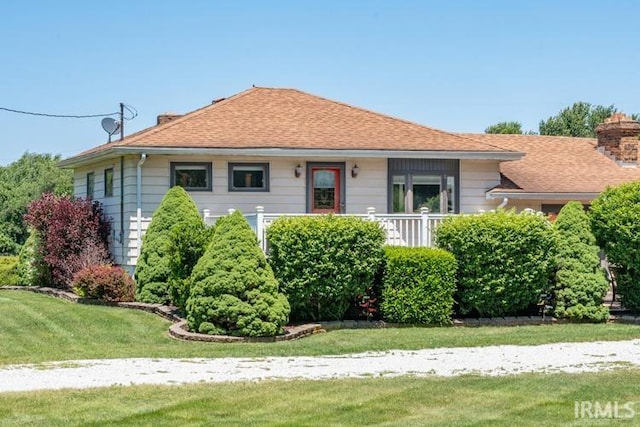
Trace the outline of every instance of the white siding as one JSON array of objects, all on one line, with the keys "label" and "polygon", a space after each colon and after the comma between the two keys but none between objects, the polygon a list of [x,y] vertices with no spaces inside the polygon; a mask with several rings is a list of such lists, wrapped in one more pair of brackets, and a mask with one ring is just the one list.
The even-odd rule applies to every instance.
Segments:
[{"label": "white siding", "polygon": [[[110,221],[111,225],[110,245],[112,255],[116,263],[121,264],[123,260],[124,247],[127,243],[123,238],[125,237],[121,230],[121,189],[120,158],[116,158],[105,162],[98,163],[92,166],[74,170],[74,196],[83,198],[87,196],[86,185],[87,174],[93,172],[95,177],[94,194],[94,200],[98,201],[102,204],[105,216]],[[104,197],[104,171],[109,168],[113,168],[113,196],[109,197]]]},{"label": "white siding", "polygon": [[472,213],[481,210],[488,210],[495,209],[501,200],[486,200],[486,192],[492,188],[500,184],[499,162],[487,160],[460,160],[460,211],[464,213]]},{"label": "white siding", "polygon": [[[143,216],[150,216],[159,204],[169,187],[170,162],[211,162],[213,170],[213,191],[189,191],[200,210],[209,209],[212,215],[224,214],[231,208],[238,209],[248,213],[255,211],[255,206],[263,206],[266,212],[289,213],[302,213],[306,211],[306,161],[296,158],[279,158],[241,157],[221,158],[217,157],[157,156],[149,156],[143,167]],[[354,161],[347,159],[314,159],[314,162],[345,162],[346,213],[366,213],[367,207],[375,207],[378,212],[386,212],[386,198],[387,184],[386,159],[367,159]],[[229,162],[268,162],[270,170],[270,192],[230,192],[228,188],[228,166]],[[351,169],[356,162],[361,172],[356,178],[352,178]],[[299,163],[303,168],[303,173],[298,179],[294,175],[294,169]]]},{"label": "white siding", "polygon": [[[226,158],[211,156],[173,156],[149,155],[142,168],[142,231],[146,230],[151,217],[169,188],[170,162],[211,162],[213,173],[213,191],[200,192],[194,191],[190,192],[200,211],[209,209],[212,215],[225,214],[229,208],[239,209],[246,213],[253,213],[257,206],[263,206],[266,213],[302,213],[306,211],[306,161],[301,158],[272,158],[241,156]],[[104,204],[106,214],[113,219],[112,250],[116,262],[132,271],[137,259],[137,232],[136,167],[140,156],[124,156],[124,182],[122,187],[120,176],[120,158],[76,170],[74,179],[75,195],[83,197],[86,193],[86,174],[92,171],[95,175],[95,199]],[[328,158],[324,159],[313,159],[313,162],[343,162],[345,166],[346,213],[365,214],[368,207],[374,207],[378,213],[387,213],[387,159]],[[460,165],[460,203],[462,212],[473,212],[495,208],[500,201],[486,200],[485,192],[500,183],[498,161],[461,160]],[[228,162],[268,162],[270,167],[270,192],[228,192]],[[104,168],[114,167],[114,197],[103,198]],[[120,195],[123,187],[123,201],[124,229],[120,240]],[[294,169],[299,163],[304,169],[299,179],[294,176]],[[355,179],[351,175],[351,170],[355,163],[359,166],[359,174]]]}]

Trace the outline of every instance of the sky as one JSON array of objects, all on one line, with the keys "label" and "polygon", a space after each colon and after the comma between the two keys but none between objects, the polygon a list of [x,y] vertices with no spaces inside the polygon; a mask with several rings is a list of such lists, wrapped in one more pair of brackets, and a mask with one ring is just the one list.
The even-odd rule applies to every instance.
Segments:
[{"label": "sky", "polygon": [[[47,114],[84,115],[117,112],[121,102],[138,110],[137,118],[125,122],[125,135],[155,125],[157,115],[166,112],[186,113],[254,86],[296,89],[446,131],[482,133],[488,126],[503,121],[521,121],[524,130],[538,130],[538,123],[578,101],[607,106],[612,104],[625,113],[640,113],[640,53],[640,2],[633,0],[604,1],[578,0],[528,1],[500,0],[344,0],[288,1],[146,0],[126,1],[20,0],[0,5],[0,107]],[[101,118],[51,118],[0,111],[0,165],[10,164],[26,152],[58,154],[65,158],[108,141],[101,124]]]}]

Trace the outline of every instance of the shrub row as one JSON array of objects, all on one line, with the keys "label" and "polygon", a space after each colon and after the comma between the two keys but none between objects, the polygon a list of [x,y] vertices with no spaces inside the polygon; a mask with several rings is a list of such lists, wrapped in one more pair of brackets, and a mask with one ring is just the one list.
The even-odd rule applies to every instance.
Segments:
[{"label": "shrub row", "polygon": [[283,293],[287,296],[291,305],[291,318],[296,321],[341,320],[358,294],[362,294],[373,285],[374,278],[383,258],[384,231],[375,223],[352,217],[341,217],[330,215],[319,217],[302,217],[280,218],[267,229],[267,238],[270,246],[269,261]]},{"label": "shrub row", "polygon": [[536,305],[542,293],[548,292],[551,288],[556,242],[551,224],[542,216],[511,211],[499,211],[474,215],[462,215],[448,218],[437,228],[436,235],[438,246],[453,253],[458,263],[456,300],[460,314],[488,317],[515,315]]},{"label": "shrub row", "polygon": [[385,251],[386,257],[382,286],[382,297],[381,308],[384,319],[390,322],[416,324],[438,324],[442,325],[450,323],[454,302],[453,296],[456,288],[455,281],[457,262],[452,254],[442,249],[387,247]]}]

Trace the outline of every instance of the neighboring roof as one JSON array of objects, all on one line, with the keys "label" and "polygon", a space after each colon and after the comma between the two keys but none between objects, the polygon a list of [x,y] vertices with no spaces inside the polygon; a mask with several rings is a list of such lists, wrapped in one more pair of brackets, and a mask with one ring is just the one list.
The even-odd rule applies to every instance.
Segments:
[{"label": "neighboring roof", "polygon": [[276,154],[284,155],[294,150],[306,150],[310,154],[325,155],[327,151],[353,151],[362,156],[412,152],[425,157],[465,158],[518,159],[523,153],[476,141],[472,138],[442,131],[316,96],[294,89],[279,89],[254,87],[229,98],[221,100],[166,123],[152,127],[115,142],[97,147],[63,161],[60,165],[68,167],[92,161],[99,157],[120,155],[124,153],[203,153],[224,153],[233,150],[250,150],[252,154]]},{"label": "neighboring roof", "polygon": [[613,160],[596,149],[597,140],[593,138],[581,138],[550,136],[490,134],[460,134],[483,142],[509,150],[523,151],[527,154],[521,160],[500,162],[500,170],[503,177],[503,184],[511,183],[491,190],[490,194],[497,197],[530,198],[564,198],[579,197],[581,193],[586,198],[593,198],[609,186],[640,179],[640,167],[622,167]]}]

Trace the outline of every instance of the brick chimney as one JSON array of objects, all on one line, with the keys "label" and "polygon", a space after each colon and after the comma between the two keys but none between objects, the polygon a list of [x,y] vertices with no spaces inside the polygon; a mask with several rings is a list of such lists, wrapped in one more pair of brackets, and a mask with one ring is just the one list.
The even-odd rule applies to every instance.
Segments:
[{"label": "brick chimney", "polygon": [[157,125],[161,125],[172,121],[182,116],[181,114],[166,112],[168,113],[163,113],[157,116]]},{"label": "brick chimney", "polygon": [[636,121],[622,113],[614,113],[602,123],[596,126],[597,142],[597,147],[615,158],[618,162],[629,164],[638,164],[638,148],[640,132],[640,122]]}]

